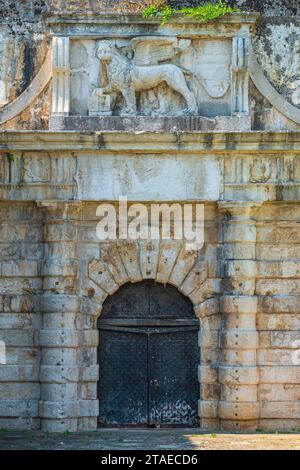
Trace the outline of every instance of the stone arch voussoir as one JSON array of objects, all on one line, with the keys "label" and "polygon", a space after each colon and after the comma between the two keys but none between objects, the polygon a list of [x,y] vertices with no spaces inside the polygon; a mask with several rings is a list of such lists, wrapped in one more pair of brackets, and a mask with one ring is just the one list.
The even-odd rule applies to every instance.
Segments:
[{"label": "stone arch voussoir", "polygon": [[100,247],[100,258],[90,260],[88,266],[88,288],[89,294],[97,305],[97,311],[101,312],[103,302],[108,296],[112,295],[123,285],[129,282],[134,283],[152,279],[159,283],[172,285],[193,302],[196,315],[201,320],[209,304],[215,311],[218,307],[218,295],[220,291],[220,280],[210,276],[209,263],[199,252],[186,250],[184,245],[181,241],[173,240],[139,240],[137,241],[113,241],[102,243]]}]

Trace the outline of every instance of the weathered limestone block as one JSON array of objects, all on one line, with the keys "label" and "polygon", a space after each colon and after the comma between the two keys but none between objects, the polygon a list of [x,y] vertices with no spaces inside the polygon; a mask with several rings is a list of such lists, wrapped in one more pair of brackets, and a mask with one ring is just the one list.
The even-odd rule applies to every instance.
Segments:
[{"label": "weathered limestone block", "polygon": [[300,243],[300,229],[297,224],[285,223],[275,223],[273,222],[266,225],[259,224],[257,231],[257,243],[274,244],[282,244],[286,243],[289,244]]},{"label": "weathered limestone block", "polygon": [[289,315],[291,315],[299,312],[299,297],[295,296],[275,296],[260,296],[258,299],[258,313],[268,314],[273,313],[279,314],[282,313],[286,313]]},{"label": "weathered limestone block", "polygon": [[300,278],[300,270],[298,261],[268,262],[261,262],[263,261],[257,263],[258,271],[258,277],[265,278]]},{"label": "weathered limestone block", "polygon": [[94,382],[85,382],[81,384],[80,389],[80,398],[83,399],[91,400],[93,399],[97,399],[98,389],[98,384]]},{"label": "weathered limestone block", "polygon": [[14,399],[6,400],[0,400],[0,415],[8,417],[28,417],[32,418],[39,417],[39,405],[38,400],[32,400],[24,399],[18,400]]},{"label": "weathered limestone block", "polygon": [[177,243],[162,240],[160,243],[158,264],[157,273],[157,281],[167,285],[174,266],[178,255],[181,249],[181,242],[175,242]]},{"label": "weathered limestone block", "polygon": [[198,372],[199,382],[201,383],[205,383],[209,384],[218,383],[218,367],[208,366],[199,366]]},{"label": "weathered limestone block", "polygon": [[126,271],[132,283],[133,282],[138,282],[142,280],[142,275],[140,269],[139,260],[138,247],[136,243],[128,241],[121,241],[118,245],[118,250],[120,254],[123,263]]},{"label": "weathered limestone block", "polygon": [[47,313],[49,314],[43,316],[43,327],[45,330],[52,329],[56,330],[62,328],[64,328],[68,330],[72,330],[75,329],[76,323],[76,313],[74,312],[64,312],[60,313]]},{"label": "weathered limestone block", "polygon": [[58,405],[57,401],[51,402],[44,400],[40,408],[40,411],[44,419],[62,419],[60,420],[69,419],[73,419],[79,416],[79,404],[77,400],[69,402],[65,399]]},{"label": "weathered limestone block", "polygon": [[0,392],[1,400],[11,399],[12,397],[16,400],[31,400],[40,398],[40,387],[38,383],[15,383],[17,382],[11,383],[8,382],[4,383],[0,383]]},{"label": "weathered limestone block", "polygon": [[274,432],[283,431],[281,432],[296,431],[299,429],[300,425],[300,420],[298,419],[288,419],[284,418],[286,419],[260,419],[259,422],[259,429],[268,431],[269,432],[273,431]]},{"label": "weathered limestone block", "polygon": [[59,365],[63,366],[63,365],[77,362],[78,354],[78,350],[74,348],[67,348],[63,347],[59,347],[43,348],[42,355],[43,361],[49,365]]},{"label": "weathered limestone block", "polygon": [[225,402],[234,402],[238,401],[245,402],[249,401],[250,402],[256,402],[257,394],[257,385],[236,385],[238,384],[232,385],[226,385],[224,384],[221,388],[221,400]]},{"label": "weathered limestone block", "polygon": [[81,431],[92,431],[96,429],[97,429],[98,423],[98,418],[96,417],[85,417],[81,418],[78,418],[78,430]]},{"label": "weathered limestone block", "polygon": [[170,283],[176,286],[180,286],[188,274],[191,270],[196,261],[198,255],[197,251],[188,252],[185,247],[182,247],[176,261],[176,263],[169,279]]},{"label": "weathered limestone block", "polygon": [[219,342],[219,331],[217,330],[206,330],[202,331],[199,334],[199,342],[201,346],[205,349],[213,349],[218,348]]},{"label": "weathered limestone block", "polygon": [[233,364],[239,367],[244,366],[252,366],[256,363],[257,359],[257,354],[256,350],[242,350],[232,349],[228,350],[228,349],[222,351],[223,360],[224,364]]},{"label": "weathered limestone block", "polygon": [[220,397],[220,384],[209,384],[205,383],[200,385],[200,392],[201,400],[207,401],[214,400],[218,400]]},{"label": "weathered limestone block", "polygon": [[6,363],[9,365],[16,365],[20,364],[33,365],[39,365],[40,361],[40,350],[38,346],[34,347],[28,347],[24,348],[20,347],[6,347]]},{"label": "weathered limestone block", "polygon": [[7,295],[12,295],[16,293],[21,294],[24,292],[34,292],[40,291],[42,287],[42,283],[41,279],[37,277],[31,278],[25,277],[27,278],[15,278],[17,279],[12,278],[0,279],[0,293]]},{"label": "weathered limestone block", "polygon": [[201,350],[201,363],[203,366],[215,364],[218,364],[219,360],[220,352],[219,348],[215,349],[213,349]]},{"label": "weathered limestone block", "polygon": [[217,314],[208,316],[201,319],[200,326],[201,324],[201,330],[204,334],[204,332],[209,332],[213,330],[218,330],[221,328],[222,320],[221,316],[218,311],[218,313]]},{"label": "weathered limestone block", "polygon": [[258,279],[256,289],[258,295],[268,295],[271,293],[275,295],[300,295],[300,279]]},{"label": "weathered limestone block", "polygon": [[97,259],[99,256],[99,243],[82,243],[78,242],[77,247],[77,255],[79,260],[86,260],[94,258]]},{"label": "weathered limestone block", "polygon": [[103,262],[99,261],[92,261],[89,266],[89,277],[106,292],[111,295],[116,291],[119,287],[109,269]]},{"label": "weathered limestone block", "polygon": [[38,382],[39,378],[39,364],[13,365],[7,364],[5,365],[1,365],[1,369],[0,382],[30,382],[35,383],[33,382]]},{"label": "weathered limestone block", "polygon": [[222,290],[221,279],[209,279],[206,281],[196,289],[189,294],[189,297],[193,304],[196,306],[201,303],[208,299],[221,293]]},{"label": "weathered limestone block", "polygon": [[40,343],[41,347],[45,347],[52,348],[50,347],[59,348],[77,348],[79,344],[78,335],[76,330],[71,330],[61,329],[57,330],[51,329],[51,335],[49,334],[49,330],[40,330]]},{"label": "weathered limestone block", "polygon": [[219,299],[217,298],[211,298],[206,300],[202,303],[198,305],[194,308],[196,314],[199,319],[203,319],[208,316],[218,314],[220,309],[219,303]]},{"label": "weathered limestone block", "polygon": [[64,383],[60,384],[54,384],[50,389],[47,384],[42,384],[41,388],[41,392],[46,402],[55,402],[57,396],[61,396],[63,395],[68,402],[76,401],[78,397],[77,383]]},{"label": "weathered limestone block", "polygon": [[293,330],[300,331],[300,314],[286,313],[276,313],[274,314],[270,313],[266,315],[261,313],[257,317],[257,330]]},{"label": "weathered limestone block", "polygon": [[292,384],[260,384],[259,387],[259,392],[260,400],[264,402],[273,402],[277,401],[284,402],[300,402],[300,385]]},{"label": "weathered limestone block", "polygon": [[28,429],[31,430],[39,430],[40,428],[40,419],[38,418],[28,418],[15,417],[11,418],[0,418],[0,423],[1,429],[7,429],[15,431],[23,431]]},{"label": "weathered limestone block", "polygon": [[37,313],[0,313],[0,330],[8,329],[7,330],[13,329],[16,330],[20,329],[24,330],[29,329],[39,329],[41,324],[40,317]]},{"label": "weathered limestone block", "polygon": [[257,368],[252,366],[232,367],[234,366],[221,366],[219,369],[219,380],[221,384],[232,385],[230,384],[245,385],[254,385],[259,383],[259,376]]},{"label": "weathered limestone block", "polygon": [[198,411],[200,418],[205,419],[209,419],[211,420],[219,418],[218,401],[214,401],[210,400],[211,401],[200,400],[199,403],[199,409]]},{"label": "weathered limestone block", "polygon": [[97,382],[99,378],[99,366],[97,365],[93,365],[89,366],[81,367],[79,373],[80,371],[80,378],[82,382]]},{"label": "weathered limestone block", "polygon": [[241,272],[243,278],[248,278],[252,279],[256,277],[257,272],[256,271],[256,262],[252,260],[228,260],[226,264],[225,272],[225,276],[232,278],[234,277],[238,277]]},{"label": "weathered limestone block", "polygon": [[288,349],[282,348],[278,349],[267,347],[269,348],[261,348],[258,352],[257,357],[257,361],[258,365],[263,366],[270,366],[275,365],[279,366],[286,365],[293,365],[296,357],[297,361],[300,357],[298,350],[292,349]]},{"label": "weathered limestone block", "polygon": [[[243,330],[255,330],[256,325],[255,316],[251,313],[247,313],[239,312],[240,318],[239,317],[240,323],[240,328]],[[223,319],[223,325],[225,329],[231,330],[233,331],[236,327],[237,313],[233,314],[228,313]],[[222,312],[227,312],[225,311],[227,310],[224,311],[224,305],[223,308]]]},{"label": "weathered limestone block", "polygon": [[252,241],[248,243],[244,243],[238,246],[234,243],[227,243],[224,247],[224,255],[226,259],[232,259],[236,257],[241,260],[254,260],[256,255],[255,250],[255,246]]},{"label": "weathered limestone block", "polygon": [[90,294],[93,298],[94,302],[98,304],[98,310],[94,310],[94,315],[97,315],[102,309],[102,305],[105,300],[108,296],[108,293],[94,282],[91,280],[89,280],[88,285],[88,293],[92,293]]},{"label": "weathered limestone block", "polygon": [[272,418],[281,419],[300,419],[300,404],[299,402],[271,401],[262,401],[261,406],[261,410],[260,415],[261,419],[268,419]]},{"label": "weathered limestone block", "polygon": [[200,288],[208,276],[208,270],[207,263],[203,261],[197,261],[195,265],[186,278],[180,287],[180,289],[185,295],[189,295],[192,292]]},{"label": "weathered limestone block", "polygon": [[88,330],[84,331],[81,331],[79,335],[79,344],[84,348],[88,347],[92,347],[96,348],[98,346],[99,342],[99,334],[97,330]]},{"label": "weathered limestone block", "polygon": [[159,240],[139,240],[139,252],[141,273],[144,279],[156,279],[157,275],[158,262],[159,254]]},{"label": "weathered limestone block", "polygon": [[7,261],[1,263],[1,271],[3,277],[37,277],[39,274],[39,265],[37,261]]},{"label": "weathered limestone block", "polygon": [[115,243],[102,243],[100,250],[100,256],[103,261],[107,266],[116,282],[119,286],[129,281],[129,277],[126,271],[119,252],[117,247]]},{"label": "weathered limestone block", "polygon": [[[250,420],[243,420],[241,419],[237,420],[239,421],[235,420],[224,419],[223,422],[222,427],[223,431],[228,432],[226,431],[231,432],[235,429],[235,432],[252,432],[254,433],[258,428],[258,419]],[[256,414],[256,409],[253,409],[253,414]]]},{"label": "weathered limestone block", "polygon": [[78,297],[68,294],[62,294],[58,295],[54,293],[44,293],[41,297],[41,310],[45,313],[55,313],[74,312],[78,311],[79,307],[79,301]]},{"label": "weathered limestone block", "polygon": [[221,347],[225,349],[232,349],[243,350],[241,349],[249,350],[258,348],[258,333],[255,331],[239,331],[235,330],[231,331],[222,331],[220,339],[221,343]]},{"label": "weathered limestone block", "polygon": [[99,413],[99,409],[98,400],[93,399],[95,400],[80,400],[79,403],[79,413],[80,417],[97,417]]},{"label": "weathered limestone block", "polygon": [[219,401],[219,416],[221,420],[230,420],[234,417],[233,421],[251,421],[259,418],[259,404],[256,400],[248,403],[246,401],[242,403],[237,402],[223,401]]},{"label": "weathered limestone block", "polygon": [[24,347],[37,346],[39,341],[38,336],[38,331],[32,330],[30,329],[24,330],[1,330],[1,340],[5,342],[6,346],[13,346]]},{"label": "weathered limestone block", "polygon": [[276,365],[274,366],[265,366],[259,368],[260,374],[260,384],[300,384],[300,370],[299,365],[281,366]]}]

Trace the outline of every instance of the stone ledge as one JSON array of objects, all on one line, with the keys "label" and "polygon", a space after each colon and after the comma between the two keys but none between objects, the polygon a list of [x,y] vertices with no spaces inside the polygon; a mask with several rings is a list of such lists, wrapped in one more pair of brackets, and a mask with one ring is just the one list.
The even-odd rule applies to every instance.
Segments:
[{"label": "stone ledge", "polygon": [[98,131],[105,132],[111,131],[124,132],[188,132],[199,131],[203,132],[218,131],[222,131],[231,132],[237,130],[246,132],[251,130],[251,119],[249,115],[226,116],[218,116],[213,118],[209,118],[200,116],[138,116],[134,117],[104,116],[93,117],[87,116],[58,116],[52,115],[50,122],[50,130],[68,130],[87,131],[94,132]]},{"label": "stone ledge", "polygon": [[138,133],[128,132],[49,131],[0,131],[0,152],[5,153],[15,151],[31,151],[35,152],[57,150],[61,153],[65,152],[69,155],[71,151],[97,152],[102,153],[116,152],[127,153],[133,151],[137,153],[163,153],[166,149],[170,154],[180,152],[181,154],[208,153],[226,154],[231,155],[245,153],[253,155],[269,153],[274,154],[282,154],[282,151],[294,154],[300,151],[300,132],[289,132],[285,131],[273,132],[261,131],[239,132],[166,132],[142,132]]}]

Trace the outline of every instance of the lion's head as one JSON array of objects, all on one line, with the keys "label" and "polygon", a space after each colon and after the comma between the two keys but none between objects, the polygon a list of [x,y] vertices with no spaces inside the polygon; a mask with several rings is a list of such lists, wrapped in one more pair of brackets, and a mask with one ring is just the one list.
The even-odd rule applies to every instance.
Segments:
[{"label": "lion's head", "polygon": [[109,62],[112,59],[113,51],[115,47],[114,43],[108,40],[101,40],[103,41],[99,41],[99,42],[96,49],[96,57],[101,61]]}]

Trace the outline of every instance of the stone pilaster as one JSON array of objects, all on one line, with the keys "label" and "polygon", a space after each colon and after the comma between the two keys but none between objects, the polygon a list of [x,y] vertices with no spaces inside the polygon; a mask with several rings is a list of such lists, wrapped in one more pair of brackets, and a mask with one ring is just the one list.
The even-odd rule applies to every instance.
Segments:
[{"label": "stone pilaster", "polygon": [[53,37],[52,44],[52,62],[53,72],[52,111],[52,115],[68,116],[70,108],[70,75],[69,42],[69,37]]},{"label": "stone pilaster", "polygon": [[43,292],[41,304],[42,326],[40,333],[41,361],[40,373],[41,393],[40,411],[42,430],[53,432],[66,431],[76,431],[78,426],[78,418],[80,414],[80,404],[78,400],[78,383],[81,372],[77,360],[80,333],[77,329],[76,324],[79,308],[79,302],[76,295],[77,279],[77,272],[76,249],[80,211],[80,203],[74,202],[46,201],[38,204],[44,215],[44,260],[42,273],[43,281]]},{"label": "stone pilaster", "polygon": [[199,345],[201,350],[199,372],[200,392],[199,409],[200,425],[202,429],[217,430],[219,428],[218,405],[220,397],[220,387],[218,375],[218,368],[220,360],[219,335],[221,320],[219,302],[219,298],[210,298],[194,309],[200,321]]},{"label": "stone pilaster", "polygon": [[248,202],[221,202],[218,207],[224,214],[223,229],[222,227],[224,250],[224,292],[221,304],[222,324],[220,343],[222,350],[222,358],[219,373],[219,379],[221,386],[221,398],[219,404],[219,415],[221,429],[252,430],[257,428],[257,421],[259,417],[259,408],[257,392],[258,376],[257,360],[258,336],[256,329],[257,299],[255,295],[256,271],[255,251],[256,247],[256,222],[254,216],[259,204]]}]

